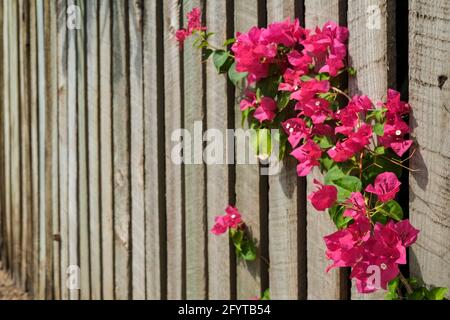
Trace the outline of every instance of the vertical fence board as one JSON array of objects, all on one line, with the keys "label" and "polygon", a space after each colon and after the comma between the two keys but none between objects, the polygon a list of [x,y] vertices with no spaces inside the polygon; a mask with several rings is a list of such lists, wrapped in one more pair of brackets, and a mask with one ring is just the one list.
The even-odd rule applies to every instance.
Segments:
[{"label": "vertical fence board", "polygon": [[449,214],[450,198],[449,194],[450,146],[448,138],[449,132],[449,104],[450,90],[448,78],[450,74],[450,63],[448,58],[450,53],[450,4],[446,1],[441,1],[432,5],[427,1],[419,0],[413,0],[410,4],[409,20],[410,32],[409,38],[410,62],[410,84],[409,91],[410,101],[413,111],[413,117],[410,122],[413,129],[412,137],[417,141],[418,148],[410,163],[410,167],[421,170],[410,174],[410,218],[413,225],[421,231],[417,242],[410,252],[411,274],[422,279],[429,285],[450,287],[450,272],[448,254],[450,249]]},{"label": "vertical fence board", "polygon": [[[270,268],[269,272],[270,278],[270,293],[272,299],[297,299],[306,295],[305,280],[305,270],[302,268],[304,261],[298,261],[306,253],[299,246],[299,238],[305,236],[299,226],[304,226],[305,218],[304,213],[300,212],[299,199],[299,195],[297,189],[297,184],[298,180],[296,170],[296,161],[289,156],[280,164],[279,173],[269,176],[269,238]],[[269,0],[267,3],[268,23],[284,20],[289,17],[294,20],[295,7],[294,9],[294,1],[283,1]],[[304,179],[301,179],[302,183],[304,183]]]},{"label": "vertical fence board", "polygon": [[[259,174],[259,164],[236,164],[236,205],[242,214],[250,230],[251,237],[255,239],[258,247],[258,256],[257,260],[248,262],[238,259],[237,262],[237,298],[242,299],[260,295],[262,290],[267,288],[261,288],[261,271],[268,266],[262,266],[262,259],[259,258],[261,253],[260,231],[262,215],[267,214],[263,199],[262,185],[267,179]],[[245,0],[239,0],[235,2],[235,31],[246,32],[253,26],[258,25],[259,21],[258,16],[258,0],[249,1]],[[241,113],[239,109],[239,103],[237,103],[235,110],[235,128],[241,128]],[[249,158],[256,157],[253,150],[245,149],[236,151],[236,157],[241,152],[247,152]],[[243,92],[237,92],[238,98]],[[249,129],[246,123],[243,129]]]},{"label": "vertical fence board", "polygon": [[[325,245],[322,237],[335,231],[337,229],[326,213],[316,211],[308,200],[307,209],[307,243],[308,299],[340,299],[340,285],[339,270],[335,269],[325,274],[326,267],[330,264],[325,255]],[[338,22],[340,17],[339,0],[305,0],[305,20],[307,28],[315,28],[317,25],[321,27],[326,21],[331,20]],[[314,177],[323,182],[323,178],[318,170],[314,170],[312,174],[307,179],[307,194],[311,193],[314,189],[312,182]]]},{"label": "vertical fence board", "polygon": [[129,138],[130,129],[129,96],[129,91],[127,77],[127,49],[126,44],[128,32],[125,1],[114,1],[112,4],[112,23],[113,27],[112,32],[113,41],[112,50],[112,69],[113,74],[112,85],[113,93],[112,100],[113,114],[114,190],[114,232],[115,254],[115,294],[116,299],[129,299],[130,297],[130,226],[130,179],[129,175],[130,167],[129,149],[130,151]]},{"label": "vertical fence board", "polygon": [[[3,89],[5,85],[4,79],[4,75],[2,71],[0,71],[0,255],[1,265],[4,269],[7,256],[6,257],[5,234],[5,195],[4,188],[5,184],[4,161],[5,156],[4,149],[4,139],[3,135],[4,129],[3,110],[4,106],[3,93]],[[4,57],[3,30],[4,26],[3,7],[4,9],[3,2],[0,2],[0,62],[3,66],[4,62],[5,64]]]},{"label": "vertical fence board", "polygon": [[[209,299],[231,299],[231,293],[231,256],[229,238],[225,235],[219,237],[210,233],[216,215],[223,213],[230,200],[230,185],[231,167],[224,162],[227,158],[225,153],[222,157],[222,164],[212,164],[207,167],[207,215],[208,249],[208,289]],[[206,122],[209,129],[218,129],[225,138],[221,141],[225,144],[226,140],[225,135],[226,129],[234,127],[234,119],[229,116],[234,113],[230,109],[230,103],[234,104],[234,97],[227,95],[228,86],[226,77],[217,75],[217,71],[212,62],[208,61],[206,72]],[[227,37],[227,28],[232,22],[227,14],[227,3],[223,1],[206,1],[206,22],[209,30],[214,30],[215,34],[211,39],[211,44],[217,47],[221,46]]]},{"label": "vertical fence board", "polygon": [[[79,238],[78,227],[79,223],[78,216],[78,192],[77,188],[78,182],[77,166],[78,168],[77,155],[77,103],[76,92],[77,76],[76,33],[77,29],[67,29],[68,39],[67,70],[67,114],[68,164],[68,216],[69,236],[68,240],[69,250],[69,266],[79,266],[79,257],[78,253],[79,247]],[[79,289],[69,288],[70,299],[75,300],[79,298]],[[67,5],[72,8],[75,4],[75,0],[67,0]],[[71,270],[70,276],[74,276],[73,270]]]},{"label": "vertical fence board", "polygon": [[[203,138],[204,116],[204,95],[203,68],[201,51],[192,45],[195,38],[187,39],[184,48],[184,66],[183,70],[184,80],[184,127],[190,134],[191,140],[184,145],[185,159],[187,163],[184,167],[184,180],[190,184],[185,190],[185,215],[186,233],[186,298],[191,299],[206,299],[206,268],[205,217],[206,211],[205,168],[202,159],[202,144],[198,140]],[[199,0],[183,1],[183,11],[184,15],[195,7],[202,9],[205,1]]]},{"label": "vertical fence board", "polygon": [[[395,1],[386,0],[372,1],[366,0],[362,1],[350,0],[348,6],[348,26],[350,31],[349,42],[349,65],[356,69],[358,73],[356,77],[350,77],[349,82],[349,90],[351,95],[360,94],[367,95],[375,102],[385,100],[388,86],[392,86],[395,82],[395,55],[392,53],[395,52]],[[352,299],[382,299],[385,293],[380,290],[371,294],[358,294],[354,285],[352,287]]]},{"label": "vertical fence board", "polygon": [[164,136],[163,127],[164,123],[163,96],[163,76],[162,27],[162,2],[147,0],[144,4],[143,33],[143,53],[144,109],[145,178],[145,209],[146,273],[146,299],[159,299],[164,298],[164,290],[166,281],[164,268],[165,240],[162,215],[164,211],[164,164]]},{"label": "vertical fence board", "polygon": [[86,1],[86,81],[87,121],[88,157],[88,173],[89,181],[88,185],[89,203],[89,230],[90,268],[91,298],[95,300],[101,299],[101,243],[100,241],[102,233],[100,215],[100,176],[99,125],[99,56],[98,45],[99,41],[98,24],[98,0]]},{"label": "vertical fence board", "polygon": [[112,43],[111,1],[100,1],[98,18],[99,20],[99,35],[100,39],[99,48],[99,71],[100,91],[99,96],[100,116],[100,155],[101,203],[102,245],[101,249],[102,255],[102,275],[103,299],[109,300],[114,299],[114,248],[113,187],[113,172],[112,139],[112,89],[111,83],[112,75],[112,51],[111,49]]},{"label": "vertical fence board", "polygon": [[20,194],[21,184],[20,149],[20,102],[19,95],[20,91],[19,82],[18,37],[19,36],[18,25],[18,5],[17,1],[12,1],[9,9],[10,19],[9,40],[9,51],[10,57],[9,66],[10,78],[9,83],[10,87],[10,109],[11,167],[11,204],[12,226],[13,257],[12,272],[13,279],[19,283],[21,282],[22,274],[20,273],[21,269],[21,260],[22,254],[21,241],[21,219],[22,221]]},{"label": "vertical fence board", "polygon": [[180,57],[179,48],[174,35],[180,26],[180,12],[179,1],[175,0],[164,1],[163,9],[164,11],[164,52],[165,56],[164,61],[165,132],[166,142],[165,150],[166,176],[166,199],[167,243],[167,298],[172,299],[179,299],[184,297],[184,288],[185,260],[183,256],[184,243],[183,238],[184,221],[183,180],[183,170],[181,164],[174,163],[171,156],[173,143],[171,140],[171,136],[174,131],[182,127],[182,120],[183,112],[182,108],[181,91]]},{"label": "vertical fence board", "polygon": [[30,18],[29,26],[30,50],[29,61],[28,61],[30,70],[29,79],[30,124],[31,164],[31,170],[32,174],[31,178],[32,198],[31,202],[32,212],[32,250],[33,254],[31,267],[33,271],[32,284],[32,292],[36,295],[39,285],[39,198],[39,186],[38,145],[38,96],[37,75],[38,71],[37,66],[37,36],[36,31],[37,27],[36,12],[36,1],[29,1],[30,8],[29,16]]},{"label": "vertical fence board", "polygon": [[132,237],[132,291],[133,299],[145,299],[146,292],[145,271],[145,224],[144,191],[144,121],[143,98],[143,76],[142,71],[143,63],[142,40],[142,0],[131,0],[129,4],[130,63],[129,61],[130,73],[130,103],[131,125],[131,155],[130,159],[131,173],[131,195],[132,227],[131,231]]},{"label": "vertical fence board", "polygon": [[79,231],[79,243],[80,247],[79,251],[80,265],[80,299],[90,299],[90,274],[89,231],[88,192],[87,149],[86,96],[86,73],[85,69],[86,65],[85,44],[86,31],[85,16],[85,0],[77,0],[76,3],[78,7],[79,16],[75,17],[80,20],[80,27],[76,32],[77,77],[77,110],[78,132],[78,197]]},{"label": "vertical fence board", "polygon": [[68,145],[67,126],[68,122],[67,103],[67,42],[66,5],[66,1],[59,1],[57,4],[57,16],[58,50],[57,54],[58,90],[58,126],[59,158],[59,204],[60,226],[60,259],[61,281],[61,299],[67,300],[70,296],[65,282],[66,271],[69,265],[68,228]]},{"label": "vertical fence board", "polygon": [[[4,153],[4,184],[5,210],[4,214],[5,232],[5,248],[7,261],[6,262],[6,267],[10,270],[12,261],[12,254],[11,223],[11,199],[10,178],[11,180],[10,163],[11,156],[10,147],[10,107],[9,84],[10,81],[9,63],[5,63],[3,67],[4,82],[3,93],[3,129]],[[9,2],[3,2],[3,32],[4,60],[9,61],[10,54],[8,49],[9,47]]]}]

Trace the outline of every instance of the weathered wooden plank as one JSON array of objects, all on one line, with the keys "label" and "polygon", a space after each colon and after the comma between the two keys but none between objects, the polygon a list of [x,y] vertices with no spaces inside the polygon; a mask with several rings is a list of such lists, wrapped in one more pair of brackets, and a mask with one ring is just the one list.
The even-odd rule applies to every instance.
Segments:
[{"label": "weathered wooden plank", "polygon": [[[269,272],[270,278],[270,293],[272,299],[294,299],[306,297],[306,269],[302,268],[306,257],[305,245],[303,248],[299,248],[299,238],[304,237],[307,229],[300,229],[299,226],[305,227],[305,212],[300,211],[297,183],[301,183],[305,184],[305,179],[298,180],[296,170],[296,161],[290,158],[280,164],[279,173],[269,176],[269,238],[270,268]],[[267,2],[268,23],[284,20],[289,17],[294,18],[295,9],[294,6],[294,1],[283,1],[281,4],[279,1],[271,0]]]},{"label": "weathered wooden plank", "polygon": [[10,19],[9,22],[9,62],[8,60],[10,76],[9,82],[10,94],[10,117],[11,169],[11,201],[12,231],[13,261],[11,270],[13,278],[17,283],[21,283],[22,274],[20,273],[22,252],[21,243],[21,223],[22,219],[21,208],[21,186],[20,147],[20,120],[19,79],[18,38],[19,34],[18,27],[18,7],[17,2],[12,2],[9,8]]},{"label": "weathered wooden plank", "polygon": [[100,161],[101,197],[102,249],[102,273],[103,299],[114,300],[114,249],[113,198],[112,129],[112,92],[111,79],[112,73],[111,62],[111,30],[112,26],[111,21],[111,1],[100,1],[98,18],[99,20],[99,77],[100,87],[99,99],[100,111]]},{"label": "weathered wooden plank", "polygon": [[[357,94],[361,94],[368,95],[374,102],[385,100],[388,87],[395,84],[395,45],[395,1],[385,0],[372,1],[366,0],[360,1],[350,0],[348,6],[348,27],[350,32],[349,41],[349,65],[356,69],[358,73],[357,77],[350,77],[349,82],[349,91],[352,95]],[[358,294],[353,284],[351,291],[352,299],[382,299],[385,293],[380,290],[371,294]]]},{"label": "weathered wooden plank", "polygon": [[99,157],[100,153],[99,148],[99,86],[98,35],[98,0],[86,1],[86,91],[87,113],[88,164],[89,224],[90,271],[91,299],[96,300],[101,299],[102,290],[101,283],[101,241],[100,198],[100,166]]},{"label": "weathered wooden plank", "polygon": [[[262,290],[267,288],[261,288],[261,278],[263,270],[267,268],[267,265],[262,266],[263,260],[259,258],[261,254],[261,220],[265,217],[261,216],[267,214],[261,189],[266,182],[267,184],[267,178],[260,175],[258,164],[236,164],[236,182],[235,186],[236,200],[236,206],[240,211],[249,228],[252,237],[256,240],[258,249],[258,259],[250,262],[243,261],[242,259],[237,259],[237,268],[236,272],[237,280],[237,299],[244,299],[260,295]],[[252,26],[258,25],[258,0],[240,0],[235,2],[235,31],[247,32]],[[235,128],[241,128],[241,113],[239,109],[239,103],[237,103],[235,109]],[[247,148],[244,150],[236,150],[236,156],[239,157],[239,153],[245,152],[248,153],[248,158],[257,157]],[[238,90],[236,93],[238,97],[243,94]],[[244,129],[248,129],[248,125],[245,124]]]},{"label": "weathered wooden plank", "polygon": [[[207,166],[207,204],[208,260],[208,287],[209,299],[231,299],[231,280],[232,276],[230,265],[232,265],[229,238],[225,235],[219,237],[210,233],[216,215],[222,214],[230,201],[230,187],[231,171],[230,166],[226,164],[224,153],[220,164],[212,164]],[[225,143],[225,135],[226,129],[234,127],[233,109],[234,105],[234,98],[228,94],[227,78],[223,76],[219,76],[212,62],[208,62],[206,70],[206,122],[209,129],[218,129],[224,138],[222,143]],[[206,1],[206,22],[209,30],[214,30],[215,34],[211,39],[211,44],[219,48],[227,38],[229,26],[234,22],[229,20],[233,13],[228,11],[226,1]]]},{"label": "weathered wooden plank", "polygon": [[176,130],[182,128],[181,74],[180,71],[180,53],[178,45],[174,35],[180,26],[180,10],[179,1],[175,0],[164,1],[163,7],[164,17],[164,83],[165,133],[166,141],[165,145],[166,195],[167,255],[167,299],[179,299],[184,298],[185,262],[183,250],[184,246],[183,236],[184,224],[183,184],[183,173],[182,165],[174,162],[171,156],[174,143],[171,139],[172,133]]},{"label": "weathered wooden plank", "polygon": [[57,4],[57,24],[58,42],[57,46],[58,50],[57,55],[58,89],[58,126],[59,135],[58,139],[59,145],[59,172],[58,176],[59,186],[59,204],[60,226],[60,259],[61,281],[61,299],[67,300],[69,297],[69,292],[66,283],[66,271],[69,265],[68,228],[68,160],[68,131],[67,88],[68,84],[67,75],[67,43],[66,5],[66,1],[59,1]]},{"label": "weathered wooden plank", "polygon": [[[5,209],[4,215],[5,231],[5,236],[6,262],[6,266],[9,270],[12,264],[11,213],[11,195],[10,182],[11,178],[10,165],[10,160],[11,156],[10,149],[10,109],[9,86],[9,62],[3,65],[3,77],[4,81],[3,94],[3,128],[4,150],[4,172],[5,182],[4,187]],[[4,61],[9,61],[9,42],[9,2],[3,2],[3,31]]]},{"label": "weathered wooden plank", "polygon": [[29,102],[28,89],[29,81],[28,74],[29,70],[27,45],[29,40],[28,35],[28,4],[25,0],[18,1],[19,33],[19,49],[20,71],[19,77],[20,79],[20,114],[21,156],[21,192],[22,226],[21,241],[22,253],[21,269],[22,278],[21,287],[24,289],[30,289],[30,280],[33,272],[32,268],[31,259],[32,234],[31,229],[32,225],[31,214],[31,180],[30,169],[31,161],[30,152],[29,129],[30,125],[29,116]]},{"label": "weathered wooden plank", "polygon": [[37,36],[36,32],[37,28],[36,1],[29,1],[29,15],[30,19],[28,33],[29,33],[30,43],[29,68],[29,82],[30,122],[31,166],[32,175],[31,176],[32,198],[31,202],[32,212],[32,244],[33,260],[31,266],[33,271],[32,288],[32,292],[36,295],[38,291],[39,283],[39,259],[39,196],[38,192],[39,188],[39,172],[38,161],[39,157],[38,152],[38,104],[37,65]]},{"label": "weathered wooden plank", "polygon": [[130,48],[129,58],[130,96],[131,144],[130,148],[131,186],[131,204],[132,226],[131,230],[132,240],[132,299],[145,299],[146,295],[145,266],[145,223],[144,190],[144,120],[143,97],[143,76],[142,27],[142,0],[133,0],[128,3],[129,9],[129,20]]},{"label": "weathered wooden plank", "polygon": [[[184,179],[190,185],[185,190],[185,219],[186,231],[186,299],[206,299],[206,293],[206,226],[205,221],[206,215],[205,167],[202,160],[202,145],[197,141],[203,137],[204,109],[204,82],[201,51],[191,45],[196,38],[192,37],[186,40],[183,52],[184,73],[184,128],[190,132],[192,141],[185,143],[185,158],[189,163],[184,166]],[[196,0],[183,2],[183,13],[189,12],[196,7],[203,11],[204,1]]]},{"label": "weathered wooden plank", "polygon": [[87,163],[88,159],[87,152],[87,131],[86,114],[87,110],[86,101],[86,50],[85,45],[86,35],[86,21],[85,0],[76,0],[79,14],[77,18],[80,22],[80,27],[76,32],[77,75],[77,122],[78,128],[78,204],[79,226],[79,240],[80,250],[79,254],[80,262],[80,279],[81,283],[80,292],[80,298],[85,300],[90,298],[90,260],[89,241],[88,184],[88,178]]},{"label": "weathered wooden plank", "polygon": [[[67,29],[68,52],[67,55],[67,130],[68,158],[67,164],[68,168],[68,222],[69,268],[70,274],[66,274],[69,277],[77,276],[75,272],[79,266],[79,257],[78,252],[79,248],[78,209],[78,176],[77,137],[78,135],[77,118],[77,58],[76,37],[77,29]],[[69,298],[75,300],[79,298],[79,285],[80,280],[78,275],[77,282],[71,284],[69,288]],[[74,10],[75,0],[67,0],[67,6]],[[71,286],[76,283],[78,286]],[[73,15],[73,10],[70,14]]]},{"label": "weathered wooden plank", "polygon": [[[5,238],[6,234],[5,217],[5,196],[4,189],[5,184],[4,161],[4,156],[5,158],[4,149],[4,139],[3,134],[4,130],[3,107],[4,109],[3,98],[3,92],[5,84],[4,80],[4,76],[3,72],[0,72],[0,134],[0,185],[1,183],[0,190],[0,258],[2,262],[3,260],[2,266],[5,266],[7,260]],[[4,64],[4,56],[3,52],[4,48],[3,39],[3,32],[0,33],[0,63]],[[3,2],[0,2],[0,25],[3,31],[4,25],[3,7]]]},{"label": "weathered wooden plank", "polygon": [[127,64],[127,36],[128,30],[126,14],[126,1],[112,1],[112,35],[113,39],[112,52],[112,81],[113,133],[114,167],[114,222],[115,264],[115,299],[127,299],[131,298],[130,285],[131,270],[130,259],[130,175],[130,159],[129,155],[130,147],[129,141],[130,127],[129,96],[129,88]]},{"label": "weathered wooden plank", "polygon": [[450,266],[449,254],[450,250],[449,215],[448,209],[450,205],[449,197],[450,147],[448,137],[449,133],[449,106],[450,88],[448,79],[450,75],[450,62],[448,58],[450,53],[450,3],[446,1],[440,1],[430,5],[428,1],[414,0],[410,2],[409,23],[410,30],[409,39],[410,65],[409,100],[413,109],[413,117],[410,122],[413,129],[412,135],[419,147],[410,162],[410,167],[421,170],[410,174],[410,215],[411,223],[421,231],[417,242],[410,252],[410,269],[412,275],[423,279],[427,285],[450,287]]},{"label": "weathered wooden plank", "polygon": [[[329,263],[325,255],[325,245],[322,237],[337,230],[327,213],[317,212],[308,201],[307,206],[307,271],[308,281],[307,286],[308,290],[307,295],[308,299],[340,299],[341,286],[339,272],[337,269],[325,273],[326,268]],[[330,19],[339,23],[340,13],[339,0],[305,0],[305,20],[307,28],[313,28],[317,25],[321,26]],[[323,178],[317,170],[314,170],[313,174],[307,178],[307,194],[309,194],[314,190],[313,179],[316,178],[322,182]]]},{"label": "weathered wooden plank", "polygon": [[163,64],[162,39],[163,35],[162,2],[158,1],[145,1],[143,15],[143,55],[144,107],[144,137],[145,159],[145,214],[146,220],[145,224],[146,256],[146,299],[160,299],[165,297],[166,280],[165,263],[164,204],[164,143],[163,125],[164,121],[163,88]]},{"label": "weathered wooden plank", "polygon": [[86,66],[87,70],[86,85],[86,90],[88,117],[88,164],[89,186],[89,226],[90,268],[91,294],[91,298],[95,300],[101,299],[101,245],[100,196],[100,187],[99,138],[99,95],[98,40],[98,0],[86,1]]}]

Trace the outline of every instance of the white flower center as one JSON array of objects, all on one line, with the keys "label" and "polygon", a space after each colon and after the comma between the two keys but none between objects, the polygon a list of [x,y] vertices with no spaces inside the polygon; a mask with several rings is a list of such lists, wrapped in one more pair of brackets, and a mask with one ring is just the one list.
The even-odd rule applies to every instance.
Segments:
[{"label": "white flower center", "polygon": [[233,219],[237,216],[234,214],[230,217]]},{"label": "white flower center", "polygon": [[386,270],[387,269],[387,265],[383,263],[380,265],[381,269]]},{"label": "white flower center", "polygon": [[320,101],[316,101],[315,105],[318,106],[320,106],[321,102],[320,104]]},{"label": "white flower center", "polygon": [[288,124],[290,123],[286,124],[286,128],[289,129],[290,128],[290,124]]},{"label": "white flower center", "polygon": [[289,131],[291,133],[295,130],[292,128],[290,128]]},{"label": "white flower center", "polygon": [[396,130],[395,134],[398,136],[402,135],[401,134],[401,130]]}]

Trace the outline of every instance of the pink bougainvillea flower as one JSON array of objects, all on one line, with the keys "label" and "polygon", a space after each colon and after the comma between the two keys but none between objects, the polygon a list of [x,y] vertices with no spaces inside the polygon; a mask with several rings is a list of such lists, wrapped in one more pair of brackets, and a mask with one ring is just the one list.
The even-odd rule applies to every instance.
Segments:
[{"label": "pink bougainvillea flower", "polygon": [[408,219],[406,219],[395,223],[392,227],[397,233],[402,242],[402,244],[406,247],[408,247],[412,245],[417,239],[417,237],[420,231],[414,228],[410,223]]},{"label": "pink bougainvillea flower", "polygon": [[[373,256],[369,259],[364,259],[357,263],[352,269],[351,273],[350,278],[356,280],[356,288],[359,293],[371,293],[381,288],[386,289],[388,283],[396,277],[399,273],[398,264],[381,259]],[[374,273],[379,271],[380,279],[379,284],[375,281]],[[380,287],[377,287],[378,284]],[[373,267],[377,267],[376,269]]]},{"label": "pink bougainvillea flower", "polygon": [[297,172],[298,176],[305,176],[310,173],[313,167],[319,165],[318,159],[320,159],[322,152],[319,146],[311,140],[307,140],[303,145],[297,148],[291,152],[291,155],[296,158],[300,162],[297,166]]},{"label": "pink bougainvillea flower", "polygon": [[341,69],[345,66],[341,58],[338,57],[334,55],[330,55],[326,60],[326,64],[319,70],[320,73],[324,72],[328,73],[332,76],[336,76]]},{"label": "pink bougainvillea flower", "polygon": [[303,75],[307,73],[309,69],[309,65],[313,62],[312,58],[308,55],[305,55],[295,50],[292,50],[287,56],[287,58],[289,62],[294,68],[296,70],[301,72],[300,75]]},{"label": "pink bougainvillea flower", "polygon": [[313,183],[319,186],[319,189],[308,196],[308,198],[315,209],[319,211],[323,211],[327,209],[332,207],[335,203],[337,199],[337,187],[330,185],[324,185],[314,178]]},{"label": "pink bougainvillea flower", "polygon": [[237,208],[234,207],[230,205],[225,209],[226,213],[225,215],[220,215],[215,217],[215,223],[211,230],[212,234],[219,235],[224,233],[230,228],[238,228],[239,224],[243,223],[242,222],[241,215],[237,209]]},{"label": "pink bougainvillea flower", "polygon": [[270,121],[273,120],[276,114],[277,106],[276,102],[271,98],[269,97],[263,97],[260,102],[258,107],[257,107],[253,116],[261,122],[268,120]]},{"label": "pink bougainvillea flower", "polygon": [[387,261],[394,262],[400,264],[406,264],[406,247],[404,246],[400,237],[396,230],[394,228],[395,223],[391,220],[385,225],[380,223],[376,223],[373,233],[373,237],[375,241],[370,251],[377,256],[383,258]]},{"label": "pink bougainvillea flower", "polygon": [[200,8],[196,7],[197,8],[193,8],[188,14],[187,12],[188,24],[188,32],[191,33],[194,31],[199,30],[205,30],[206,28],[201,26],[201,12]]},{"label": "pink bougainvillea flower", "polygon": [[399,116],[393,115],[388,120],[384,127],[384,132],[383,136],[379,138],[379,143],[387,148],[391,148],[397,155],[402,156],[411,146],[413,142],[412,140],[404,140],[404,135],[409,133],[409,128],[408,124],[403,121]]},{"label": "pink bougainvillea flower", "polygon": [[373,104],[369,97],[365,95],[359,96],[360,95],[355,95],[349,103],[348,108],[355,111],[356,112],[365,112],[370,110],[373,108]]},{"label": "pink bougainvillea flower", "polygon": [[288,140],[292,147],[294,148],[299,144],[302,139],[306,139],[309,138],[310,130],[307,126],[304,120],[299,118],[291,118],[282,123],[282,127],[288,136]]},{"label": "pink bougainvillea flower", "polygon": [[334,135],[334,128],[327,124],[323,124],[317,124],[313,126],[311,132],[313,135],[324,136],[330,136],[330,137]]},{"label": "pink bougainvillea flower", "polygon": [[314,98],[317,93],[327,93],[330,89],[330,85],[329,81],[325,80],[319,80],[313,79],[308,81],[300,83],[300,90],[295,91],[291,95],[291,99],[295,99],[301,103],[305,103]]},{"label": "pink bougainvillea flower", "polygon": [[305,73],[302,71],[296,70],[289,68],[287,68],[284,73],[283,76],[283,81],[285,81],[279,84],[278,90],[283,91],[288,91],[290,92],[298,90],[300,82],[300,77]]},{"label": "pink bougainvillea flower", "polygon": [[178,42],[182,45],[189,34],[185,29],[180,29],[176,31],[175,35]]},{"label": "pink bougainvillea flower", "polygon": [[249,108],[255,108],[256,106],[256,95],[253,91],[247,90],[245,94],[245,98],[242,99],[240,103],[240,110],[243,111]]},{"label": "pink bougainvillea flower", "polygon": [[346,203],[352,207],[345,209],[343,215],[349,217],[356,219],[367,216],[366,215],[366,205],[364,197],[360,192],[352,192],[350,198],[346,200]]},{"label": "pink bougainvillea flower", "polygon": [[343,162],[347,160],[360,151],[366,146],[370,143],[370,139],[372,135],[372,131],[371,126],[363,123],[357,132],[353,132],[349,134],[349,137],[342,142],[338,142],[335,146],[328,150],[328,154],[334,161],[339,162]]},{"label": "pink bougainvillea flower", "polygon": [[304,38],[306,34],[305,30],[301,27],[298,19],[295,19],[292,23],[289,18],[279,22],[274,22],[268,25],[267,29],[263,29],[262,34],[262,38],[269,42],[273,43],[280,44],[286,47],[292,47],[296,45],[299,40]]},{"label": "pink bougainvillea flower", "polygon": [[295,109],[298,110],[302,110],[301,115],[307,116],[311,118],[314,124],[321,124],[329,117],[333,115],[333,112],[329,108],[329,103],[326,99],[320,98],[313,98],[303,104],[297,102]]},{"label": "pink bougainvillea flower", "polygon": [[409,104],[405,102],[401,101],[400,93],[392,89],[388,89],[386,106],[387,108],[389,113],[394,114],[399,116],[404,115],[409,113],[411,108]]},{"label": "pink bougainvillea flower", "polygon": [[379,200],[383,202],[386,202],[395,198],[396,194],[399,192],[401,183],[395,174],[391,172],[385,172],[380,174],[375,178],[374,185],[370,184],[366,187],[365,191],[372,193],[377,195]]}]

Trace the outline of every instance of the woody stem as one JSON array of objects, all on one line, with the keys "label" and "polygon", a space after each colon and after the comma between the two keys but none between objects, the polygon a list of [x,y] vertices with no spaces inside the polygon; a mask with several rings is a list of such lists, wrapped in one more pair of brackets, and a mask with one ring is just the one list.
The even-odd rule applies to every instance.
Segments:
[{"label": "woody stem", "polygon": [[402,283],[405,287],[408,294],[412,294],[413,292],[413,291],[410,285],[407,280],[400,271],[399,273],[399,278]]}]

